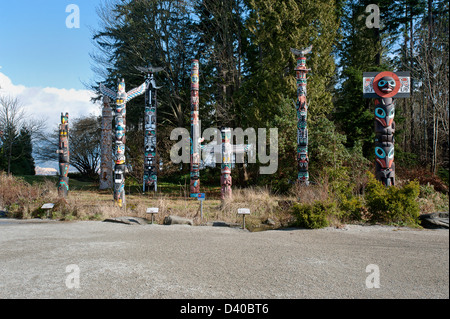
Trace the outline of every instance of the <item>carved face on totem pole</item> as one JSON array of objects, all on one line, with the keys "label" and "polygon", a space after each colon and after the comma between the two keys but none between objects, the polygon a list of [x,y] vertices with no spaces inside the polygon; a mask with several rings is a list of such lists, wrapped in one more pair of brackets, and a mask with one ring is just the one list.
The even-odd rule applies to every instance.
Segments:
[{"label": "carved face on totem pole", "polygon": [[396,82],[393,77],[389,76],[384,76],[378,81],[377,85],[380,91],[387,94],[392,92],[395,88],[396,86]]},{"label": "carved face on totem pole", "polygon": [[116,99],[116,111],[117,113],[121,113],[124,108],[127,101],[127,94],[125,90],[126,88],[124,79],[121,79],[118,83],[118,91]]},{"label": "carved face on totem pole", "polygon": [[123,78],[120,81],[119,79],[118,86],[118,91],[119,95],[121,93],[125,93],[126,91],[125,82]]},{"label": "carved face on totem pole", "polygon": [[[389,127],[392,125],[395,115],[395,104],[393,103],[387,104],[383,104],[380,100],[376,100],[375,105],[375,120],[382,124],[384,128],[385,127]],[[388,99],[391,100],[393,99]]]},{"label": "carved face on totem pole", "polygon": [[393,143],[383,143],[382,145],[378,146],[375,147],[376,162],[378,162],[383,169],[390,168],[391,168],[394,158],[394,147]]}]

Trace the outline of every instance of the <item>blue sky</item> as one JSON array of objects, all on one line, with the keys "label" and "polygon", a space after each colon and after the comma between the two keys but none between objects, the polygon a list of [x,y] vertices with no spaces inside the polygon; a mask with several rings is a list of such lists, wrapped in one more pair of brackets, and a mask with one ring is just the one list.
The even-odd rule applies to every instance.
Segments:
[{"label": "blue sky", "polygon": [[[101,105],[92,103],[93,92],[89,91],[83,84],[89,82],[94,79],[89,54],[94,52],[94,46],[92,40],[93,29],[98,29],[98,19],[96,10],[103,0],[0,0],[0,95],[7,95],[18,99],[29,117],[44,123],[45,130],[50,131],[56,130],[60,122],[60,112],[69,112],[69,121],[74,118],[91,115],[100,115]],[[79,7],[80,28],[67,28],[66,19],[74,12],[66,12],[66,7],[72,3]],[[36,166],[57,168],[57,162],[36,162]]]},{"label": "blue sky", "polygon": [[[9,77],[14,84],[20,84],[29,87],[35,86],[71,89],[84,89],[82,81],[87,82],[94,77],[89,67],[91,62],[89,55],[94,49],[92,42],[92,28],[97,28],[97,17],[96,10],[101,0],[0,0],[0,10],[1,14],[0,23],[0,71]],[[80,10],[80,28],[74,28],[70,29],[66,27],[66,18],[71,14],[66,12],[66,7],[70,4],[76,4]]]}]

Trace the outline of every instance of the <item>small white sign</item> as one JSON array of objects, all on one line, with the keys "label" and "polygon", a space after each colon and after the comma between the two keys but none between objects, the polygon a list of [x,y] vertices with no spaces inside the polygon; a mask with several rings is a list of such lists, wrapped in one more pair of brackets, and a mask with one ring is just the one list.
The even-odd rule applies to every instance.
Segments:
[{"label": "small white sign", "polygon": [[51,209],[55,206],[54,205],[53,203],[48,203],[44,204],[41,208],[42,209]]},{"label": "small white sign", "polygon": [[239,208],[238,210],[238,214],[244,215],[245,213],[245,215],[250,214],[250,209],[246,208]]},{"label": "small white sign", "polygon": [[159,212],[159,208],[155,207],[151,207],[147,208],[147,209],[146,213],[152,214],[157,213]]}]

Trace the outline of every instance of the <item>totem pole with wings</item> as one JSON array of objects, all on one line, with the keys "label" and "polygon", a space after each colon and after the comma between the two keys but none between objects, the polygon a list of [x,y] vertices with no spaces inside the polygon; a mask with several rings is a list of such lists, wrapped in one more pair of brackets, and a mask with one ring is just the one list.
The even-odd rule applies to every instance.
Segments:
[{"label": "totem pole with wings", "polygon": [[126,92],[124,79],[118,80],[118,91],[116,92],[106,87],[102,84],[100,84],[100,89],[101,93],[116,101],[115,112],[115,152],[114,183],[114,200],[119,207],[125,206],[125,189],[124,191],[125,181],[126,164],[125,157],[125,146],[126,140],[125,136],[126,128],[126,103],[132,99],[144,93],[146,89],[146,83],[144,82],[138,87]]},{"label": "totem pole with wings", "polygon": [[160,72],[164,68],[151,66],[147,68],[141,67],[136,67],[137,70],[147,75],[146,82],[145,100],[144,121],[145,136],[144,137],[144,162],[143,185],[143,192],[153,189],[156,193],[157,189],[157,161],[156,157],[157,141],[156,135],[157,129],[157,90],[161,88],[156,86],[154,77],[154,73]]}]

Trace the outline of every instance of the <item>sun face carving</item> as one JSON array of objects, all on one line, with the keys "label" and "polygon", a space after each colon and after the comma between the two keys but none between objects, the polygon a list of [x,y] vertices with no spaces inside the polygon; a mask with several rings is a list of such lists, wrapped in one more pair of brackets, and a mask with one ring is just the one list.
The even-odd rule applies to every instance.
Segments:
[{"label": "sun face carving", "polygon": [[388,76],[384,76],[378,81],[377,85],[380,91],[384,93],[390,93],[394,90],[396,86],[396,82],[395,81],[392,77]]}]

